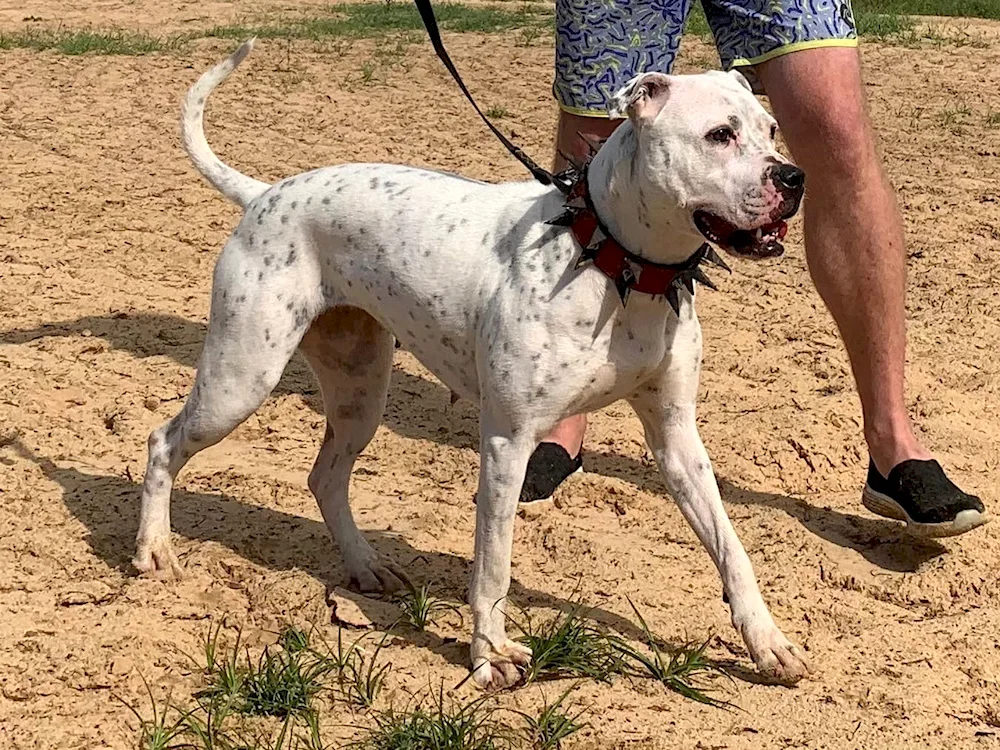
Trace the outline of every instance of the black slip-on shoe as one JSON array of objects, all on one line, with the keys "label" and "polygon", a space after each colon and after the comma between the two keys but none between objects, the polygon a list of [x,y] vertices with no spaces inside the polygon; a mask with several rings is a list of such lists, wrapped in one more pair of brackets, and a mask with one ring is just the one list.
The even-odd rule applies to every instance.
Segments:
[{"label": "black slip-on shoe", "polygon": [[582,453],[573,459],[561,445],[544,442],[539,444],[529,460],[519,502],[523,504],[535,503],[550,499],[558,487],[570,476],[582,470]]},{"label": "black slip-on shoe", "polygon": [[897,465],[884,478],[870,459],[867,481],[862,496],[863,505],[877,515],[905,522],[908,529],[915,535],[927,537],[946,537],[962,534],[986,523],[990,519],[980,498],[963,492],[946,475],[938,461],[910,459]]}]

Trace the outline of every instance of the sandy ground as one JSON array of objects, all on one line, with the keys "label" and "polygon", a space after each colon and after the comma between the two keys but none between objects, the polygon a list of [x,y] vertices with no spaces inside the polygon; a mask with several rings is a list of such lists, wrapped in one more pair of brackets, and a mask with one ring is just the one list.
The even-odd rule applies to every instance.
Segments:
[{"label": "sandy ground", "polygon": [[[324,592],[346,580],[304,480],[323,434],[312,376],[297,359],[267,404],[223,444],[195,458],[174,494],[174,527],[188,577],[175,585],[137,579],[129,569],[148,431],[176,412],[190,385],[205,329],[212,263],[238,212],[197,177],[178,144],[178,100],[188,84],[227,49],[207,41],[175,55],[108,58],[11,51],[0,54],[0,465],[0,748],[130,748],[135,724],[116,696],[141,704],[144,676],[161,695],[183,696],[193,686],[183,653],[194,653],[211,620],[243,627],[253,640],[288,619],[331,626]],[[915,543],[859,506],[866,460],[852,380],[831,321],[809,281],[797,229],[783,260],[741,264],[698,302],[707,341],[700,423],[730,513],[756,568],[766,600],[786,633],[807,648],[820,673],[794,690],[737,680],[730,695],[742,712],[719,713],[648,685],[583,686],[577,694],[592,724],[571,748],[989,747],[1000,744],[998,524],[946,543]],[[1000,331],[1000,127],[986,120],[1000,109],[1000,46],[866,47],[866,82],[890,173],[905,212],[910,258],[910,406],[924,439],[963,484],[997,509],[998,364],[994,347]],[[372,42],[321,46],[270,42],[216,95],[208,115],[210,141],[228,161],[266,180],[330,162],[386,160],[433,166],[491,180],[522,178],[521,171],[476,121],[428,47],[410,45],[367,86],[360,71],[377,53]],[[661,487],[633,415],[620,403],[595,416],[585,449],[588,472],[560,493],[557,504],[518,521],[512,597],[541,618],[565,605],[577,588],[605,622],[621,626],[629,592],[657,630],[674,641],[714,634],[710,654],[750,664],[728,619],[713,565]],[[351,486],[358,520],[374,545],[455,601],[464,596],[472,545],[477,428],[473,406],[458,403],[407,354],[399,353],[384,427],[361,458]],[[485,105],[509,109],[503,124],[537,157],[547,155],[556,111],[548,95],[552,50],[547,39],[527,47],[515,35],[449,37],[453,54]],[[239,5],[108,2],[83,6],[40,3],[0,8],[2,29],[19,29],[25,17],[147,28],[154,10],[163,28],[231,21]],[[444,619],[429,634],[401,633],[389,650],[396,696],[464,676],[469,624]],[[531,706],[563,685],[505,695],[508,706]],[[713,63],[712,51],[693,40],[685,50],[685,69]],[[339,706],[329,721],[345,726],[363,721]]]}]

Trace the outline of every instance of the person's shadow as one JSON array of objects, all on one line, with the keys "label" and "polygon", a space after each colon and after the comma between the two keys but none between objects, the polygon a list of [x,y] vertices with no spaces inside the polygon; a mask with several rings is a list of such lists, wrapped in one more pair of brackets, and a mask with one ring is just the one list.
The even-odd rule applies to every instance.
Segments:
[{"label": "person's shadow", "polygon": [[[723,500],[731,504],[753,505],[777,509],[796,519],[808,531],[836,545],[856,551],[874,565],[894,572],[912,572],[947,549],[937,542],[918,540],[902,533],[900,525],[815,506],[788,496],[750,491],[719,478]],[[0,333],[0,343],[21,344],[45,337],[89,334],[140,357],[165,355],[188,367],[196,367],[207,326],[178,316],[145,312],[124,312],[105,316],[88,316],[27,329]],[[384,422],[393,431],[408,438],[428,440],[463,449],[478,448],[478,427],[474,409],[451,407],[449,391],[442,385],[395,367]],[[584,458],[588,471],[623,480],[651,493],[664,494],[664,487],[657,471],[651,464],[619,454],[587,451]],[[299,393],[313,409],[322,414],[322,403],[314,380],[302,357],[294,356],[274,393],[280,394]],[[192,530],[205,527],[196,514],[191,518]],[[129,501],[132,507],[140,489],[133,485]],[[247,513],[248,506],[229,500]],[[190,502],[193,511],[202,503]],[[256,508],[253,512],[274,512]]]}]

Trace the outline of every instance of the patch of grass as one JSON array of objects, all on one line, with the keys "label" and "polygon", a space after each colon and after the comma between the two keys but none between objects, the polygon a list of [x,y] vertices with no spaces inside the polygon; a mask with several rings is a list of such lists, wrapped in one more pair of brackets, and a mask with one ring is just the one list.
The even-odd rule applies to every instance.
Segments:
[{"label": "patch of grass", "polygon": [[378,658],[390,633],[385,632],[370,656],[366,656],[360,648],[360,640],[351,645],[346,653],[342,649],[338,632],[338,652],[339,684],[341,693],[346,700],[359,708],[368,709],[374,705],[385,684],[386,677],[392,666],[391,661],[377,667]]},{"label": "patch of grass", "polygon": [[636,617],[644,641],[641,647],[634,646],[620,636],[610,634],[587,618],[588,610],[579,602],[569,611],[536,628],[529,620],[521,629],[524,635],[519,639],[533,650],[532,661],[525,676],[525,682],[572,677],[586,678],[608,683],[616,676],[627,676],[633,678],[652,678],[678,694],[704,704],[724,708],[732,708],[729,702],[711,696],[704,686],[704,678],[726,674],[705,655],[708,642],[669,647],[651,631],[638,609],[628,600]]},{"label": "patch of grass", "polygon": [[576,604],[568,611],[536,627],[528,617],[524,625],[519,625],[524,634],[519,640],[532,649],[533,656],[526,675],[526,682],[542,679],[556,679],[568,677],[583,677],[607,683],[616,675],[621,674],[625,666],[617,644],[617,637],[610,635],[587,617],[590,611],[580,604]]},{"label": "patch of grass", "polygon": [[141,55],[177,49],[182,43],[181,37],[156,37],[145,33],[122,30],[62,30],[27,29],[19,32],[0,33],[0,49],[26,48],[36,50],[54,50],[67,55],[81,55],[90,53],[102,55]]},{"label": "patch of grass", "polygon": [[[406,592],[397,599],[402,609],[401,622],[422,631],[429,625],[434,623],[439,615],[448,612],[461,616],[458,607],[453,604],[444,601],[432,595],[427,583],[419,587]],[[494,107],[486,111],[487,117],[499,119],[510,115],[506,109]]]},{"label": "patch of grass", "polygon": [[516,47],[530,47],[534,46],[548,30],[545,25],[539,24],[532,24],[519,29],[516,37],[515,44]]},{"label": "patch of grass", "polygon": [[324,679],[332,669],[332,664],[308,651],[289,652],[280,648],[264,650],[254,668],[247,658],[248,667],[243,686],[244,696],[243,703],[239,707],[239,712],[255,716],[285,717],[291,714],[306,714],[312,710],[313,698],[324,688]]},{"label": "patch of grass", "polygon": [[308,715],[312,710],[313,699],[326,687],[326,679],[337,667],[336,662],[316,652],[311,646],[308,633],[290,626],[283,630],[276,645],[264,649],[256,661],[252,660],[248,650],[241,658],[239,633],[233,647],[222,654],[219,639],[221,626],[206,637],[205,648],[206,665],[204,671],[208,686],[194,695],[199,701],[217,710],[231,711],[252,716],[270,716],[282,718],[292,715]]},{"label": "patch of grass", "polygon": [[567,714],[564,705],[565,700],[573,688],[571,687],[564,692],[557,700],[551,703],[547,703],[537,715],[533,715],[522,712],[517,712],[525,721],[526,726],[524,730],[525,738],[534,750],[560,750],[563,741],[580,731],[588,725],[578,722],[584,712],[582,709],[571,716]]},{"label": "patch of grass", "polygon": [[[207,31],[206,36],[241,40],[253,36],[265,38],[320,39],[331,37],[375,37],[398,32],[425,32],[416,7],[410,2],[382,2],[378,3],[347,3],[331,6],[329,16],[289,20],[281,24],[217,26]],[[532,27],[552,27],[553,14],[550,9],[528,5],[515,9],[486,5],[471,6],[453,2],[436,3],[434,10],[440,27],[445,31],[492,33]]]},{"label": "patch of grass", "polygon": [[1000,4],[993,0],[852,0],[855,12],[871,13],[971,17],[990,19],[1000,19]]},{"label": "patch of grass", "polygon": [[666,651],[662,645],[662,641],[652,633],[643,617],[632,601],[627,599],[638,620],[643,633],[647,652],[635,648],[620,641],[618,646],[622,654],[637,670],[637,674],[651,677],[673,691],[691,700],[718,708],[734,708],[732,703],[712,697],[701,685],[705,677],[725,675],[723,671],[704,655],[709,641],[699,644],[688,644]]},{"label": "patch of grass", "polygon": [[692,8],[687,19],[685,27],[685,33],[695,35],[708,39],[712,38],[712,33],[707,21],[702,5],[697,2]]},{"label": "patch of grass", "polygon": [[493,106],[484,111],[486,116],[491,119],[502,119],[510,117],[511,113],[504,106]]},{"label": "patch of grass", "polygon": [[989,127],[1000,127],[1000,111],[996,112],[990,112],[986,115],[985,120],[985,124]]},{"label": "patch of grass", "polygon": [[871,11],[854,7],[854,14],[857,32],[860,36],[880,41],[902,41],[914,33],[915,23],[913,18],[905,14],[890,12]]},{"label": "patch of grass", "polygon": [[508,750],[516,746],[513,733],[507,726],[495,719],[496,707],[489,704],[490,698],[486,697],[461,705],[447,704],[442,689],[431,707],[419,706],[410,712],[399,712],[392,708],[374,715],[374,726],[356,747],[366,750]]},{"label": "patch of grass", "polygon": [[139,722],[137,745],[138,750],[178,750],[186,746],[183,740],[186,732],[187,722],[187,715],[180,714],[172,720],[167,719],[169,715],[174,712],[170,705],[169,697],[161,709],[156,700],[148,683],[143,677],[143,682],[148,695],[151,707],[152,718],[148,719],[144,718],[137,708],[123,700],[119,699],[136,718]]}]

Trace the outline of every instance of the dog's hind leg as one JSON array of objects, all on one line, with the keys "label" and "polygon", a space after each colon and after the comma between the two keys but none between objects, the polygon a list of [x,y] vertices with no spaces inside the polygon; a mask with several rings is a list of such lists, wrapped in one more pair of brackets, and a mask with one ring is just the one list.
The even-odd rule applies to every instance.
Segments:
[{"label": "dog's hind leg", "polygon": [[142,489],[140,520],[133,566],[140,572],[163,578],[179,577],[181,569],[170,542],[170,494],[175,477],[195,453],[219,442],[260,407],[277,383],[312,318],[316,303],[304,293],[281,292],[254,284],[258,271],[231,240],[217,264],[209,328],[193,388],[182,409],[174,418],[151,433],[148,443],[148,461]]},{"label": "dog's hind leg", "polygon": [[327,424],[323,443],[309,477],[309,487],[316,498],[327,526],[341,552],[350,581],[364,592],[393,592],[403,588],[408,581],[402,571],[374,551],[356,526],[349,504],[348,493],[350,476],[356,459],[372,438],[382,419],[391,372],[394,344],[392,334],[361,309],[337,306],[315,320],[302,341],[301,348],[318,379],[324,402]]}]

